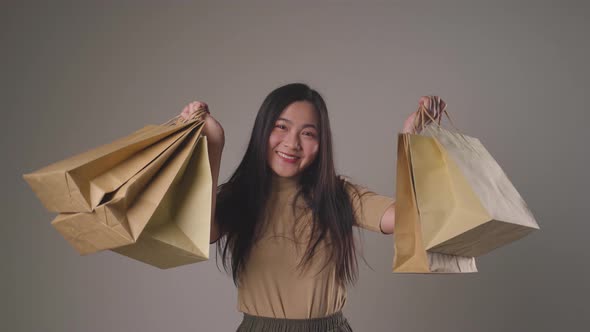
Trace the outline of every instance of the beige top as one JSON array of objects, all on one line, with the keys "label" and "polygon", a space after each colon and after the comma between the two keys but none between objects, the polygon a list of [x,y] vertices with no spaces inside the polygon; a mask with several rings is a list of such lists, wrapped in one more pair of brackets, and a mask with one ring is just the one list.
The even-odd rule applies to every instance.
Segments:
[{"label": "beige top", "polygon": [[[298,200],[297,208],[294,215],[291,204],[296,193],[297,185],[294,180],[278,178],[273,183],[273,197],[269,203],[261,240],[257,242],[252,249],[251,255],[242,273],[238,290],[238,311],[258,316],[295,319],[324,317],[341,310],[345,305],[347,296],[345,287],[337,283],[334,266],[330,265],[318,274],[329,255],[323,250],[328,242],[326,240],[318,250],[312,261],[304,270],[297,267],[307,249],[311,220],[311,213],[304,208],[302,198]],[[356,213],[358,226],[376,232],[380,232],[380,221],[385,211],[393,202],[392,198],[371,193],[362,196],[362,211],[358,210],[359,204],[358,196],[353,196],[352,203]],[[352,184],[363,192],[368,190],[363,187]]]}]

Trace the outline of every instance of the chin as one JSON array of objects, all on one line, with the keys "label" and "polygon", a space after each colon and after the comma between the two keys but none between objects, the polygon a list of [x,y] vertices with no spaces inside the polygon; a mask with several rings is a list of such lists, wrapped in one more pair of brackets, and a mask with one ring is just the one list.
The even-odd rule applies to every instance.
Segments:
[{"label": "chin", "polygon": [[274,171],[274,172],[277,176],[285,178],[290,178],[295,177],[300,174],[296,173],[286,172],[278,172]]},{"label": "chin", "polygon": [[295,177],[300,174],[299,173],[295,171],[287,171],[283,169],[279,169],[273,168],[271,167],[272,170],[274,174],[280,177],[286,178],[290,178]]}]

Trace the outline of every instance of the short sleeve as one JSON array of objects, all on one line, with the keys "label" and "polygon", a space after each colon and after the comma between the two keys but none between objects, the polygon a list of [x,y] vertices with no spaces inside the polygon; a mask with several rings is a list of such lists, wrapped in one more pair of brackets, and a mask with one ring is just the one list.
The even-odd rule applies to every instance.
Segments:
[{"label": "short sleeve", "polygon": [[372,231],[382,233],[380,226],[381,220],[385,212],[394,202],[393,198],[377,194],[360,185],[354,184],[343,178],[345,184],[345,188],[351,200],[352,207],[355,214],[356,222],[356,226]]}]

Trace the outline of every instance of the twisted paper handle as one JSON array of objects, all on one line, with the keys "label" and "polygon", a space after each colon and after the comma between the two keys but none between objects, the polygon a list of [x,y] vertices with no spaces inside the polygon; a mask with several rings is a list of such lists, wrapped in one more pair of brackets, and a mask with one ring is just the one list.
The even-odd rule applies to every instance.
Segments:
[{"label": "twisted paper handle", "polygon": [[[445,114],[449,122],[457,135],[463,139],[467,144],[467,146],[471,146],[472,144],[454,124],[450,116],[446,110],[446,102],[443,108],[440,107],[440,98],[435,96],[429,96],[430,106],[435,105],[434,108],[428,109],[423,105],[421,104],[418,109],[420,120],[422,130],[427,129],[432,134],[432,130],[425,125],[425,118],[427,117],[440,128],[442,128],[441,125],[442,115]],[[433,115],[431,113],[434,113],[434,118]]]},{"label": "twisted paper handle", "polygon": [[183,116],[179,115],[176,116],[163,123],[162,126],[172,126],[184,124],[194,121],[200,122],[204,121],[204,117],[208,112],[206,106],[202,106],[193,113],[190,118],[186,119]]},{"label": "twisted paper handle", "polygon": [[459,131],[454,124],[446,109],[446,102],[443,108],[441,105],[441,98],[437,96],[428,96],[429,102],[430,107],[426,108],[426,106],[422,104],[419,105],[418,112],[418,117],[416,117],[415,122],[418,121],[418,124],[415,123],[415,128],[419,124],[422,131],[426,126],[426,118],[428,118],[439,127],[441,127],[441,121],[444,113],[452,126],[458,133]]}]

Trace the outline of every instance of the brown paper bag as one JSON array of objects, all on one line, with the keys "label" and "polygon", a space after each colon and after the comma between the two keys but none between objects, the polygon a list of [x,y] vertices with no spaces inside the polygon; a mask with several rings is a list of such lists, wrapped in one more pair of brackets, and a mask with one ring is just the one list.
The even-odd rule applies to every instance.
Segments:
[{"label": "brown paper bag", "polygon": [[427,125],[423,133],[436,139],[439,149],[445,152],[442,158],[435,161],[431,158],[419,161],[417,166],[438,162],[441,170],[445,165],[450,175],[453,197],[440,197],[439,188],[430,190],[432,183],[425,183],[436,176],[433,169],[416,168],[417,193],[419,210],[424,214],[434,211],[449,211],[444,217],[435,221],[432,214],[432,228],[424,245],[431,251],[442,253],[476,257],[487,253],[496,248],[506,245],[527,235],[539,227],[528,207],[499,165],[481,143],[478,139],[447,130],[436,124]]},{"label": "brown paper bag", "polygon": [[127,246],[111,249],[116,252],[151,265],[164,269],[197,262],[207,260],[209,256],[209,246],[211,217],[212,181],[208,155],[206,137],[199,139],[198,145],[189,161],[177,175],[172,186],[168,191],[136,243]]},{"label": "brown paper bag", "polygon": [[[414,170],[418,167],[428,167],[416,162],[421,160],[421,154],[431,155],[433,152],[424,148],[435,147],[437,143],[434,139],[411,134],[400,134],[398,138],[398,147],[396,181],[396,207],[394,240],[395,248],[393,266],[393,273],[462,273],[477,272],[475,261],[474,257],[467,257],[429,252],[426,245],[425,230],[429,226],[418,206],[416,195],[416,177]],[[441,196],[447,193],[434,190]],[[435,219],[441,215],[434,215]],[[418,153],[413,152],[417,149]]]},{"label": "brown paper bag", "polygon": [[[36,171],[22,175],[47,209],[54,212],[90,212],[99,205],[105,195],[117,189],[174,142],[179,136],[179,132],[194,123],[203,121],[199,119],[183,123],[177,122],[167,126],[159,126],[149,125],[127,136],[110,143],[50,165]],[[166,138],[175,134],[176,136],[162,142]]]},{"label": "brown paper bag", "polygon": [[179,171],[184,160],[188,158],[199,136],[203,126],[195,123],[183,132],[183,136],[177,140],[159,156],[117,190],[106,202],[100,205],[93,212],[69,213],[59,214],[51,223],[62,235],[79,253],[83,255],[130,244],[136,241],[155,211],[158,203],[163,199],[165,192],[162,188],[166,188],[172,184],[175,173]]}]

